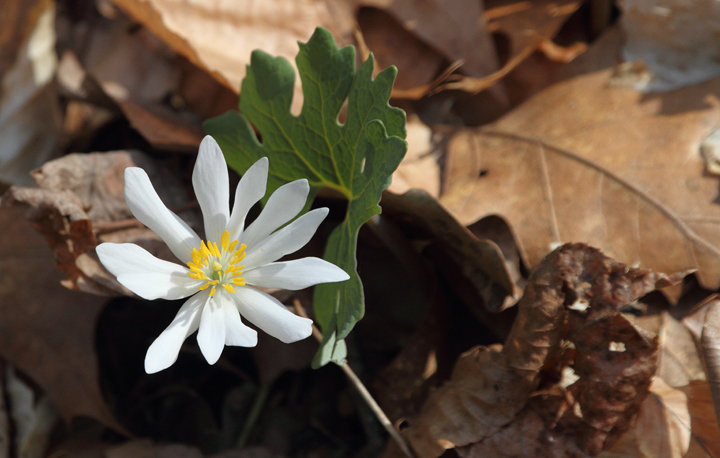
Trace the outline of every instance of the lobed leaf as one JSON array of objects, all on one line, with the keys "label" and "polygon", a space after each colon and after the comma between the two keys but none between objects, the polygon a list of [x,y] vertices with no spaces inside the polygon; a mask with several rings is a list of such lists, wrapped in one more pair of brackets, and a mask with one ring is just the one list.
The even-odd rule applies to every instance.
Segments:
[{"label": "lobed leaf", "polygon": [[[258,159],[265,156],[270,159],[267,197],[282,184],[305,177],[311,186],[309,204],[322,187],[334,189],[348,198],[347,218],[330,235],[324,258],[344,269],[352,278],[346,282],[319,285],[316,289],[314,303],[316,319],[326,337],[314,362],[316,368],[330,361],[341,362],[346,354],[343,340],[364,313],[363,285],[356,271],[356,250],[358,230],[371,216],[380,213],[379,201],[383,190],[389,186],[392,174],[402,160],[406,150],[405,113],[397,108],[390,107],[388,102],[397,70],[393,67],[385,69],[373,79],[373,56],[364,62],[355,75],[355,49],[350,46],[339,48],[328,30],[318,27],[307,44],[299,43],[300,51],[296,60],[303,88],[304,102],[300,116],[292,115],[291,110],[295,73],[289,62],[281,57],[275,58],[259,50],[253,52],[241,89],[240,113],[232,111],[206,122],[204,127],[220,144],[231,167],[240,173],[244,172]],[[347,117],[344,125],[338,121],[339,113],[347,100]]]}]

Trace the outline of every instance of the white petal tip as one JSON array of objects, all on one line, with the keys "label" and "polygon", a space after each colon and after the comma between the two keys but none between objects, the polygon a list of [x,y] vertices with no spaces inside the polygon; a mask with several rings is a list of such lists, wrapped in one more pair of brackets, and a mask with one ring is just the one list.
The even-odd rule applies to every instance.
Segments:
[{"label": "white petal tip", "polygon": [[207,147],[208,146],[218,145],[217,144],[216,140],[210,135],[206,135],[201,142],[200,147],[200,149],[203,149],[203,146]]},{"label": "white petal tip", "polygon": [[310,319],[299,317],[297,317],[292,326],[292,329],[286,329],[286,331],[280,340],[285,343],[293,343],[298,341],[303,340],[312,335],[312,327],[313,321]]},{"label": "white petal tip", "polygon": [[212,365],[216,364],[219,359],[221,355],[222,351],[218,353],[213,352],[213,353],[208,352],[204,352],[203,355],[209,365]]},{"label": "white petal tip", "polygon": [[141,168],[137,167],[127,167],[124,171],[124,175],[125,179],[146,175],[147,175],[145,171]]},{"label": "white petal tip", "polygon": [[170,367],[176,361],[177,357],[171,359],[166,357],[166,355],[159,354],[153,351],[152,345],[148,350],[144,363],[144,369],[147,374],[153,374],[161,371]]}]

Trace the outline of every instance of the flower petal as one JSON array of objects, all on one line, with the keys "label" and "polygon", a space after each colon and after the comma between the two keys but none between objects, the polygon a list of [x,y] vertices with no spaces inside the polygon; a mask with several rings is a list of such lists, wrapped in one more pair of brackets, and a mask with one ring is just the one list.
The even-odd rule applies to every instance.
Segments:
[{"label": "flower petal", "polygon": [[108,271],[117,277],[118,281],[137,295],[147,300],[162,299],[172,300],[183,298],[195,293],[203,281],[188,277],[189,270],[183,266],[157,258],[144,249],[137,245],[129,243],[120,244],[110,243],[102,243],[96,249],[99,259]]},{"label": "flower petal", "polygon": [[215,296],[208,299],[203,309],[198,334],[197,339],[201,352],[209,364],[215,364],[218,360],[221,354],[225,344],[226,333],[225,318],[225,313],[223,309],[223,302],[220,297],[223,292],[219,292]]},{"label": "flower petal", "polygon": [[226,303],[224,303],[223,308],[225,315],[225,322],[226,330],[225,345],[231,346],[252,347],[256,346],[258,342],[257,331],[245,325],[241,320],[239,312],[233,301],[228,297]]},{"label": "flower petal", "polygon": [[265,195],[269,164],[267,158],[263,157],[253,164],[245,173],[242,177],[236,190],[234,203],[228,226],[231,241],[239,239],[245,225],[245,219],[251,207],[254,205]]},{"label": "flower petal", "polygon": [[327,215],[329,210],[326,208],[320,208],[311,211],[300,217],[292,223],[267,237],[256,245],[249,248],[244,262],[247,271],[275,261],[285,255],[293,253],[308,243],[316,231],[318,227]]},{"label": "flower petal", "polygon": [[247,229],[243,235],[242,240],[247,246],[252,247],[265,238],[278,228],[289,221],[297,215],[305,205],[309,191],[309,185],[307,179],[301,179],[286,184],[278,188],[270,197],[267,203],[259,216]]},{"label": "flower petal", "polygon": [[190,227],[164,205],[155,191],[145,171],[136,167],[127,167],[125,171],[125,199],[133,215],[141,222],[160,236],[165,242],[173,253],[184,263],[190,261],[192,249],[198,247],[200,243],[200,239]]},{"label": "flower petal", "polygon": [[226,230],[229,217],[229,182],[227,166],[222,152],[216,141],[210,136],[205,136],[200,145],[197,160],[193,172],[192,181],[194,190],[203,215],[206,240],[220,244],[222,233]]},{"label": "flower petal", "polygon": [[155,373],[170,367],[177,359],[181,347],[186,338],[191,334],[197,330],[200,322],[201,310],[209,295],[208,291],[203,291],[187,300],[180,309],[171,323],[150,346],[145,357],[145,371],[149,374]]},{"label": "flower petal", "polygon": [[252,270],[244,272],[243,276],[246,284],[268,288],[281,288],[289,290],[296,290],[303,289],[316,284],[342,281],[350,279],[348,274],[340,268],[330,262],[314,257],[308,257],[291,261],[270,263]]},{"label": "flower petal", "polygon": [[286,343],[291,343],[309,337],[312,332],[312,320],[298,316],[289,311],[283,304],[273,297],[261,291],[251,287],[237,287],[235,293],[231,295],[235,302],[241,315],[261,329],[270,335]]}]

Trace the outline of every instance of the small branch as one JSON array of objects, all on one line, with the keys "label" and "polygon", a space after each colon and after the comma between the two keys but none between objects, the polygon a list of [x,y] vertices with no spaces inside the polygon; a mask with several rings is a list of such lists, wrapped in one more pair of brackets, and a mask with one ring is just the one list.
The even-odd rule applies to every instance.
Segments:
[{"label": "small branch", "polygon": [[[414,455],[402,437],[392,424],[384,412],[380,407],[362,382],[350,367],[347,362],[342,364],[338,364],[358,391],[364,400],[371,409],[381,424],[389,434],[396,442],[400,448],[408,458],[414,458]],[[305,318],[309,318],[299,300],[296,297],[293,302],[296,313]],[[321,333],[313,323],[313,334],[318,342],[322,342],[323,337]]]}]

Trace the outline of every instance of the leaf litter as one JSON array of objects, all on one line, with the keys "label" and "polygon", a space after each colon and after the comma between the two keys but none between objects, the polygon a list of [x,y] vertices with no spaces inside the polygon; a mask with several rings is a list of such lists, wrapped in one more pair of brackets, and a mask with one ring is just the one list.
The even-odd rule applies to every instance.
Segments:
[{"label": "leaf litter", "polygon": [[[716,125],[713,80],[665,95],[639,95],[626,87],[647,75],[642,64],[615,68],[620,47],[617,30],[606,32],[583,57],[584,41],[576,26],[591,22],[593,38],[609,19],[579,2],[562,2],[558,10],[547,9],[548,2],[455,2],[453,12],[431,3],[305,2],[302,14],[277,2],[278,15],[271,22],[261,9],[237,10],[231,5],[120,1],[81,5],[94,13],[70,17],[65,2],[58,2],[60,106],[64,111],[62,153],[83,152],[45,165],[32,175],[39,188],[12,188],[3,201],[23,204],[32,223],[54,250],[33,258],[35,278],[25,279],[13,260],[4,279],[32,287],[40,276],[55,286],[30,299],[16,300],[12,286],[0,302],[5,327],[2,358],[43,390],[69,421],[53,434],[49,453],[92,453],[96,456],[295,456],[299,454],[377,456],[386,441],[376,421],[333,366],[314,373],[305,368],[315,343],[288,349],[277,359],[266,342],[251,351],[234,349],[212,368],[198,365],[198,347],[187,342],[174,371],[149,380],[133,364],[176,306],[154,307],[124,296],[103,307],[105,299],[65,301],[65,287],[114,296],[128,294],[97,265],[91,248],[99,241],[138,242],[161,255],[162,243],[130,217],[122,197],[121,168],[134,162],[151,171],[165,202],[191,219],[196,210],[186,188],[191,156],[200,122],[233,107],[250,48],[293,57],[297,40],[305,41],[323,16],[341,44],[353,42],[353,20],[359,19],[367,47],[385,68],[402,56],[403,89],[392,94],[419,101],[398,103],[415,118],[418,135],[408,137],[412,152],[401,167],[404,195],[385,194],[382,214],[360,230],[358,266],[369,302],[366,316],[348,337],[348,358],[421,456],[433,456],[449,447],[463,456],[591,456],[606,448],[601,457],[718,456],[719,434],[713,404],[715,315],[706,304],[683,319],[691,299],[710,293],[691,281],[670,290],[660,274],[622,266],[590,249],[559,272],[624,272],[574,280],[558,290],[536,280],[553,275],[540,260],[564,241],[586,241],[628,265],[671,273],[696,269],[701,287],[715,288],[716,260],[700,239],[713,245],[713,176],[700,172],[713,157],[706,146]],[[317,204],[331,207],[331,218],[307,254],[320,255],[324,241],[346,211],[343,200],[323,190]],[[544,86],[552,74],[555,84],[487,128],[454,131],[436,121],[469,126],[502,112]],[[84,416],[153,440],[128,440],[78,419]],[[473,97],[438,85],[448,80],[482,89],[497,81],[497,87]],[[24,228],[10,233],[8,249],[29,254]],[[311,304],[309,293],[276,292],[285,303]],[[659,285],[678,305],[673,309],[658,295],[630,300]],[[473,50],[459,31],[472,29],[484,46]],[[95,62],[82,41],[104,31],[107,38],[95,42]],[[482,100],[501,101],[503,92],[512,103],[494,110]],[[137,85],[149,67],[158,85]],[[533,295],[556,305],[534,309],[529,304]],[[3,208],[13,222],[22,220],[21,208]],[[74,60],[76,84],[69,84],[66,62]],[[16,30],[28,30],[30,21],[19,11]],[[296,84],[291,112],[299,112],[301,97]],[[461,57],[487,66],[476,72],[472,63],[456,67]],[[512,307],[531,274],[530,283],[518,307]],[[602,276],[607,289],[587,287]],[[465,27],[440,27],[449,20],[459,20]],[[408,188],[422,187],[439,200]],[[385,17],[370,28],[367,18]],[[471,231],[498,243],[474,239]],[[408,42],[413,54],[396,48]],[[127,20],[124,10],[146,27]],[[606,224],[596,223],[599,207]],[[231,450],[239,443],[257,447]],[[496,162],[501,153],[513,161]],[[56,262],[62,275],[47,267]]]}]

